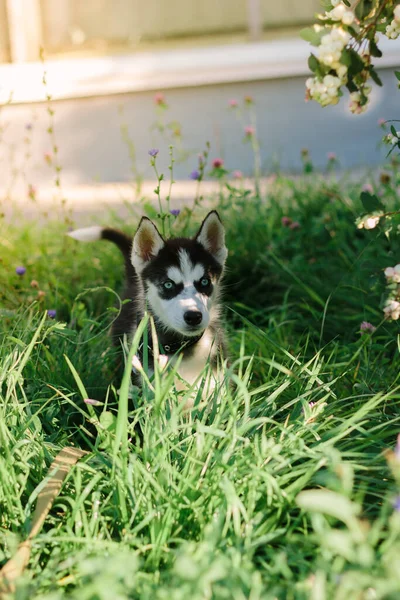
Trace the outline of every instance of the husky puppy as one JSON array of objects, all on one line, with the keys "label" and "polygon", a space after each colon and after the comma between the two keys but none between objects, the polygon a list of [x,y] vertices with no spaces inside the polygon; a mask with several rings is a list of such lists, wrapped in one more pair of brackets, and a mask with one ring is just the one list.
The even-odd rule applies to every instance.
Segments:
[{"label": "husky puppy", "polygon": [[[226,358],[226,347],[224,331],[219,320],[219,288],[228,252],[225,243],[224,228],[216,211],[211,211],[203,221],[195,238],[184,238],[164,239],[153,222],[146,217],[142,218],[133,240],[121,231],[96,226],[72,231],[68,235],[77,240],[87,242],[103,239],[115,243],[121,251],[125,261],[126,287],[124,298],[130,300],[122,306],[121,311],[112,328],[112,335],[115,342],[119,344],[126,335],[130,340],[146,310],[153,316],[156,328],[160,352],[173,362],[179,354],[183,356],[177,371],[180,378],[190,385],[196,382],[208,362],[215,374],[218,360]],[[148,353],[152,356],[152,343],[150,334]],[[143,356],[143,347],[138,352],[139,361]]]}]

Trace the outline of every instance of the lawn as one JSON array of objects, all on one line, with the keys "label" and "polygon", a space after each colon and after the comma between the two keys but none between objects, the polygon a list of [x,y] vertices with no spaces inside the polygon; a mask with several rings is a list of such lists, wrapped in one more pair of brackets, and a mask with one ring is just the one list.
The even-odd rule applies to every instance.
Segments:
[{"label": "lawn", "polygon": [[[106,243],[82,245],[65,236],[68,222],[2,224],[0,234],[1,361],[0,372],[0,566],[8,560],[27,535],[36,498],[51,461],[62,447],[72,444],[89,452],[70,472],[39,534],[35,537],[29,565],[17,582],[16,600],[201,599],[396,599],[400,597],[400,445],[395,448],[400,430],[399,323],[382,320],[383,269],[399,262],[400,246],[397,237],[387,239],[379,227],[371,231],[357,230],[354,222],[361,213],[360,190],[367,181],[310,175],[294,178],[278,175],[262,197],[231,188],[212,201],[225,223],[229,253],[224,295],[231,358],[222,387],[206,406],[196,406],[190,418],[181,411],[182,400],[169,377],[156,379],[154,392],[139,389],[132,401],[128,399],[129,370],[122,381],[117,352],[111,345],[107,330],[118,309],[124,268],[117,249]],[[400,175],[393,164],[373,187],[389,207],[394,206]],[[184,209],[173,222],[173,233],[194,233],[206,210],[200,203],[191,214]],[[127,224],[113,215],[102,215],[102,221],[126,229]],[[359,332],[364,320],[376,327],[375,332]],[[134,210],[128,228],[132,233],[139,222]],[[84,402],[85,397],[99,401],[97,407]],[[16,267],[25,266],[25,274],[17,275]],[[57,310],[55,318],[48,317],[47,310]]]}]

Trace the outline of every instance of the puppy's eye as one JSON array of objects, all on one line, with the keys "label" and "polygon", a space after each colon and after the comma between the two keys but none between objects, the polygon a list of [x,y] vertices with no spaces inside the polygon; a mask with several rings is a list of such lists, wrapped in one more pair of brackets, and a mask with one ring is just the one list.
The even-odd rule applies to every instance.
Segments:
[{"label": "puppy's eye", "polygon": [[206,287],[210,285],[210,279],[206,277],[205,277],[200,280],[200,284],[202,287]]},{"label": "puppy's eye", "polygon": [[163,283],[163,287],[168,290],[170,290],[174,287],[174,283],[170,280],[168,280]]}]

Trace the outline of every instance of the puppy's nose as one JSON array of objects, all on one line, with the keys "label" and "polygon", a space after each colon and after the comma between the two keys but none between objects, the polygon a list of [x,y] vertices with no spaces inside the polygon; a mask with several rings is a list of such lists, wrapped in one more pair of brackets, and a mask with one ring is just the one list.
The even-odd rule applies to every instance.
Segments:
[{"label": "puppy's nose", "polygon": [[199,311],[190,310],[184,313],[184,319],[187,324],[191,326],[195,326],[200,324],[202,320],[202,313]]}]

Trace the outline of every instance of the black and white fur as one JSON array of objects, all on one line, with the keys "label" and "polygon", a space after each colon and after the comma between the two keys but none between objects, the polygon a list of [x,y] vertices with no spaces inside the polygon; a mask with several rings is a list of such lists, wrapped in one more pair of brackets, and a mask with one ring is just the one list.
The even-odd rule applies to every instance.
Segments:
[{"label": "black and white fur", "polygon": [[118,246],[124,256],[126,275],[126,285],[125,298],[131,301],[122,305],[121,311],[112,328],[112,336],[118,344],[126,335],[130,340],[146,310],[153,316],[161,352],[173,361],[182,353],[182,358],[177,371],[179,376],[190,385],[197,381],[209,360],[214,374],[219,358],[226,359],[226,348],[224,332],[219,320],[219,288],[228,252],[225,243],[224,228],[216,211],[211,211],[204,220],[195,238],[176,238],[165,240],[151,220],[143,216],[133,240],[121,231],[96,226],[72,231],[69,235],[77,240],[87,242],[102,239],[109,240]]}]

